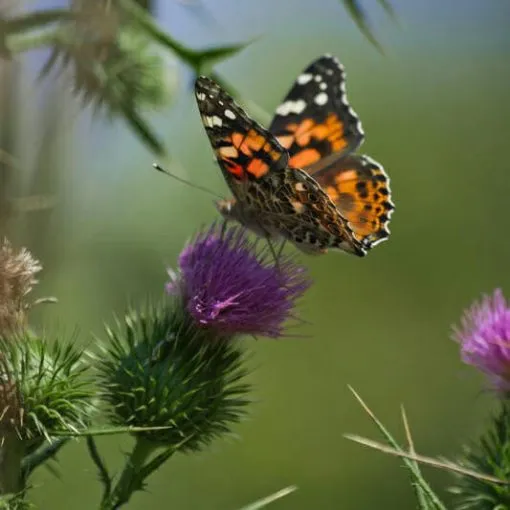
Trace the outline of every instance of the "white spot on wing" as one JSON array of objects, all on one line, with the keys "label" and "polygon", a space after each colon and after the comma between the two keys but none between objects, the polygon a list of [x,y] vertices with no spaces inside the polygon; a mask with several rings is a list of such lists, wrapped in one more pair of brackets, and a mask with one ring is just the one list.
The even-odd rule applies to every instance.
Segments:
[{"label": "white spot on wing", "polygon": [[297,83],[301,85],[304,85],[313,79],[313,75],[306,73],[304,73],[297,77]]},{"label": "white spot on wing", "polygon": [[303,112],[306,107],[306,102],[302,99],[298,99],[300,100],[292,101],[293,100],[286,101],[277,107],[276,114],[284,116],[291,114],[289,113],[299,114]]},{"label": "white spot on wing", "polygon": [[234,112],[228,109],[227,108],[224,112],[224,115],[228,118],[232,120],[235,120],[236,118],[236,116]]},{"label": "white spot on wing", "polygon": [[196,93],[196,97],[199,101],[203,101],[207,98],[206,97],[205,93],[199,92]]},{"label": "white spot on wing", "polygon": [[314,78],[316,82],[321,82],[322,80],[322,76],[318,74],[314,76]]},{"label": "white spot on wing", "polygon": [[204,116],[203,119],[206,126],[211,127],[217,126],[220,127],[222,126],[222,120],[220,117],[216,116]]},{"label": "white spot on wing", "polygon": [[317,105],[322,105],[326,104],[328,100],[328,96],[325,92],[321,92],[315,96],[314,101]]},{"label": "white spot on wing", "polygon": [[319,86],[320,90],[324,90],[327,89],[327,84],[324,82],[320,83]]}]

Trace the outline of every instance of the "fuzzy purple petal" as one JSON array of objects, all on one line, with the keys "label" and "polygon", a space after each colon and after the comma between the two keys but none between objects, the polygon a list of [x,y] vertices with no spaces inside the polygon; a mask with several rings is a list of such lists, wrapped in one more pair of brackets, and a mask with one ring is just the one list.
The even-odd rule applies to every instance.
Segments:
[{"label": "fuzzy purple petal", "polygon": [[504,391],[510,390],[510,310],[501,290],[497,289],[492,296],[485,296],[480,303],[475,303],[464,315],[461,322],[461,327],[455,330],[455,339],[461,344],[461,354],[464,362],[474,366],[486,374],[494,387],[499,390]]},{"label": "fuzzy purple petal", "polygon": [[[249,241],[245,230],[238,227],[231,227],[223,230],[214,225],[207,231],[199,234],[181,253],[179,258],[180,284],[187,306],[188,311],[198,323],[205,327],[209,327],[227,334],[244,334],[261,335],[276,338],[282,335],[284,323],[291,315],[296,301],[306,290],[310,284],[304,269],[286,258],[280,259],[277,268],[271,257],[257,250],[256,245]],[[177,288],[174,282],[168,290]]]}]

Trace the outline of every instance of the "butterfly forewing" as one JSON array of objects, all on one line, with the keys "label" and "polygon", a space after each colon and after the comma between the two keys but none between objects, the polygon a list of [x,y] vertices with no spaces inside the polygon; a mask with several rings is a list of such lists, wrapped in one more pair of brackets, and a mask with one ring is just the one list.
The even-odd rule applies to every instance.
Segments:
[{"label": "butterfly forewing", "polygon": [[239,189],[238,184],[262,178],[269,172],[280,171],[287,167],[288,159],[288,152],[282,148],[278,141],[255,121],[247,116],[243,109],[223,90],[211,79],[204,77],[199,77],[196,82],[195,91],[198,106],[205,128],[219,164],[229,185],[236,194]]},{"label": "butterfly forewing", "polygon": [[340,153],[344,154],[356,150],[362,143],[364,136],[359,118],[348,103],[345,88],[345,72],[343,67],[335,57],[325,55],[311,63],[298,77],[283,101],[278,107],[269,129],[289,152],[291,167],[306,168],[332,154]]}]

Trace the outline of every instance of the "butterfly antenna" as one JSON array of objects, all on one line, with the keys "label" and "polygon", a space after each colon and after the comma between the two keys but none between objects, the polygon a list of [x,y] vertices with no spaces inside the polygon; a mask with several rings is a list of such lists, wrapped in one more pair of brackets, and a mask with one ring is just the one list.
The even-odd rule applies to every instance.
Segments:
[{"label": "butterfly antenna", "polygon": [[223,197],[207,188],[201,186],[193,183],[168,171],[156,163],[153,163],[153,167],[158,171],[183,183],[188,185],[193,188],[198,189],[207,193],[219,199],[223,199]]}]

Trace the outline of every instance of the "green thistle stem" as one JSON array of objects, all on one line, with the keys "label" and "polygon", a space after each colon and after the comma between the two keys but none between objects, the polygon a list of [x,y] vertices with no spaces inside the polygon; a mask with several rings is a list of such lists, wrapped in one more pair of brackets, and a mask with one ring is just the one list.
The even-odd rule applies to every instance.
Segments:
[{"label": "green thistle stem", "polygon": [[30,474],[39,466],[51,459],[55,458],[60,449],[67,444],[70,439],[69,437],[64,437],[62,438],[53,438],[51,442],[45,444],[36,450],[36,451],[25,456],[22,463],[22,475],[24,479],[27,479]]},{"label": "green thistle stem", "polygon": [[157,447],[155,443],[151,442],[140,436],[138,436],[134,447],[126,462],[124,469],[110,496],[103,500],[101,506],[101,510],[116,510],[128,502],[134,492],[142,489],[143,480],[141,474],[142,470],[148,459]]},{"label": "green thistle stem", "polygon": [[1,436],[0,457],[0,494],[18,494],[23,492],[22,463],[24,452],[24,446],[23,441],[19,439],[16,431],[12,431]]}]

